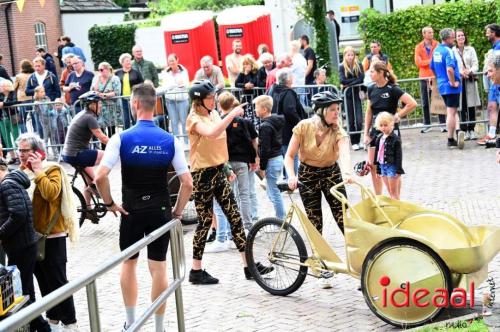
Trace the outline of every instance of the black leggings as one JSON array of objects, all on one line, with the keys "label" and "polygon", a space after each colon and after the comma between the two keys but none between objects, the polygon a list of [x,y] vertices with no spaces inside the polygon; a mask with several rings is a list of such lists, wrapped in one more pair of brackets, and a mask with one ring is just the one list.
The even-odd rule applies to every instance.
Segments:
[{"label": "black leggings", "polygon": [[[325,197],[330,207],[335,220],[342,233],[344,233],[344,225],[342,209],[342,204],[330,192],[331,187],[343,181],[340,169],[337,163],[329,167],[322,168],[310,166],[302,163],[299,168],[298,176],[298,180],[304,184],[305,186],[299,188],[300,195],[307,215],[309,219],[320,233],[322,232],[323,224],[322,211],[321,206],[322,192]],[[346,196],[345,186],[338,188]]]},{"label": "black leggings", "polygon": [[199,219],[198,225],[195,231],[193,239],[193,259],[201,260],[204,252],[207,234],[210,228],[212,222],[213,208],[213,197],[217,200],[228,220],[235,245],[240,252],[244,252],[246,244],[246,239],[242,223],[242,219],[233,193],[230,185],[222,169],[222,165],[218,166],[201,169],[192,172],[193,182],[194,187],[193,194],[196,209]]}]

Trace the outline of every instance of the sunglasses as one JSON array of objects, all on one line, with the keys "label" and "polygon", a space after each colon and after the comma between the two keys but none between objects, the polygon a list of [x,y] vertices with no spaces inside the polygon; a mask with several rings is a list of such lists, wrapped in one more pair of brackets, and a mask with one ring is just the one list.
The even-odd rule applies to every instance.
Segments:
[{"label": "sunglasses", "polygon": [[100,73],[101,72],[102,72],[106,69],[108,68],[102,68],[98,69]]}]

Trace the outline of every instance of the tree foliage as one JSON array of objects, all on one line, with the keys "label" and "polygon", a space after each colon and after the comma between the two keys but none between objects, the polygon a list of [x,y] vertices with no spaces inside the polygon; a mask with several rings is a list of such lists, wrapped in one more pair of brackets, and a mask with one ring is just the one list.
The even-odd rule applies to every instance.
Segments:
[{"label": "tree foliage", "polygon": [[371,40],[379,40],[382,46],[382,52],[387,54],[393,66],[396,75],[400,78],[418,77],[418,70],[414,63],[414,48],[422,39],[421,29],[426,26],[432,26],[435,32],[435,38],[439,41],[439,31],[444,28],[464,29],[470,45],[474,47],[482,64],[483,56],[491,46],[485,37],[484,29],[487,24],[498,22],[500,10],[500,0],[471,0],[446,3],[438,5],[416,6],[403,10],[399,10],[389,14],[382,14],[372,9],[363,10],[359,26],[359,31],[365,44],[366,53]]},{"label": "tree foliage", "polygon": [[122,24],[120,25],[99,26],[95,25],[91,27],[88,34],[92,53],[92,60],[95,66],[104,61],[110,63],[113,68],[120,68],[121,66],[118,61],[119,57],[122,53],[130,53],[135,43],[135,36],[136,24]]},{"label": "tree foliage", "polygon": [[149,5],[152,10],[152,17],[163,16],[173,13],[178,12],[194,10],[211,10],[216,12],[228,8],[237,6],[256,5],[264,5],[264,0],[223,0],[225,1],[217,0],[159,0],[156,2],[150,2]]}]

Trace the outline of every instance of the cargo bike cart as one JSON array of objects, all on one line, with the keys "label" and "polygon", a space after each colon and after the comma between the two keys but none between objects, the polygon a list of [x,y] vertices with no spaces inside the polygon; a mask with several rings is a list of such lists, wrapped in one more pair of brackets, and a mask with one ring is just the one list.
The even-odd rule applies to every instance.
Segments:
[{"label": "cargo bike cart", "polygon": [[[259,286],[271,294],[284,296],[293,293],[301,286],[308,273],[316,277],[330,278],[334,273],[344,273],[361,280],[361,288],[366,302],[372,312],[387,323],[406,328],[421,325],[432,321],[449,302],[451,295],[460,288],[469,294],[472,281],[478,287],[488,276],[488,264],[500,250],[500,228],[495,226],[467,226],[456,218],[446,213],[429,209],[410,203],[375,194],[360,183],[354,183],[361,191],[361,201],[353,206],[339,189],[345,182],[331,188],[331,192],[342,204],[344,218],[346,261],[342,261],[336,253],[308,219],[304,211],[290,198],[292,203],[284,221],[274,218],[266,218],[257,222],[248,233],[246,255],[250,270]],[[414,301],[411,293],[409,303],[401,307],[391,304],[391,296],[396,304],[405,303],[404,287],[411,287],[412,291],[418,289],[427,289],[418,294],[418,301]],[[298,219],[312,252],[308,254],[303,238],[295,227],[291,224],[293,219]],[[288,191],[288,183],[282,182],[277,185],[283,193]],[[443,296],[433,298],[437,289],[446,290]]]}]

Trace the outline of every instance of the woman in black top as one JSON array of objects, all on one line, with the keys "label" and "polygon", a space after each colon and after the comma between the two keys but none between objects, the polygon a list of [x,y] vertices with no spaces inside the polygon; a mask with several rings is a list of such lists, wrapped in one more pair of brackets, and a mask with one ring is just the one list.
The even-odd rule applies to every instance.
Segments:
[{"label": "woman in black top", "polygon": [[[362,131],[362,124],[363,120],[362,116],[362,105],[359,95],[361,88],[359,85],[363,83],[364,77],[364,73],[361,64],[356,56],[354,48],[348,46],[344,51],[343,61],[339,68],[340,80],[345,97],[345,110],[347,114],[348,126],[349,132],[358,131]],[[357,134],[351,134],[350,137],[353,150],[357,150],[361,149],[360,143],[361,133]]]},{"label": "woman in black top", "polygon": [[[376,62],[371,65],[369,74],[374,84],[368,88],[368,103],[365,118],[364,142],[368,147],[368,158],[367,162],[371,170],[372,177],[375,193],[379,196],[382,192],[382,180],[377,175],[373,167],[375,160],[375,139],[381,132],[372,127],[375,118],[379,113],[384,111],[394,115],[395,129],[399,132],[398,124],[401,118],[405,116],[416,108],[417,104],[413,97],[399,88],[396,84],[396,78],[388,69],[384,62]],[[398,110],[398,105],[399,101],[404,104],[404,108]]]},{"label": "woman in black top", "polygon": [[234,85],[238,88],[243,89],[242,95],[240,99],[243,103],[247,102],[248,103],[244,108],[244,117],[250,119],[255,123],[256,123],[255,115],[253,111],[251,100],[255,97],[259,95],[258,90],[254,90],[255,87],[258,87],[259,82],[258,79],[258,66],[252,55],[248,54],[243,57],[242,66],[242,72],[238,74]]}]

